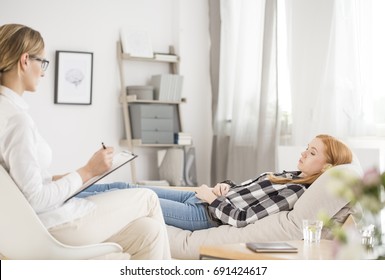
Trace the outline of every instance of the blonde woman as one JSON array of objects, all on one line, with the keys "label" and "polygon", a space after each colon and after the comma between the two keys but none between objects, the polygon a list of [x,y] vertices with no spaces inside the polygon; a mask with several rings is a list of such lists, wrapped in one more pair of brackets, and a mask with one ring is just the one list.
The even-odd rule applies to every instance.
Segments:
[{"label": "blonde woman", "polygon": [[90,158],[86,165],[65,175],[52,176],[48,171],[51,160],[51,151],[49,146],[39,133],[37,127],[27,111],[28,106],[23,99],[25,91],[32,92],[36,91],[41,78],[43,78],[49,62],[45,57],[45,48],[43,39],[38,31],[20,24],[7,24],[0,27],[0,163],[9,173],[51,234],[63,243],[71,245],[82,245],[107,241],[119,243],[125,252],[130,254],[132,259],[170,259],[170,254],[167,233],[158,198],[152,191],[145,189],[127,189],[102,193],[86,198],[73,198],[65,202],[70,197],[79,190],[83,183],[109,169],[112,163],[113,148],[100,149]]}]

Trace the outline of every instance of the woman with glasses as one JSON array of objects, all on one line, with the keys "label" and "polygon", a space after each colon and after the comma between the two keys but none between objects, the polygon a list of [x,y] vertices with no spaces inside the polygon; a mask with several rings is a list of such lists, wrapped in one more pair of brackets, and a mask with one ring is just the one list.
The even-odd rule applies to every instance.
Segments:
[{"label": "woman with glasses", "polygon": [[121,245],[126,253],[130,254],[132,259],[170,259],[170,252],[166,228],[157,196],[152,191],[145,189],[127,189],[103,193],[85,198],[72,198],[64,202],[75,193],[91,178],[107,171],[112,166],[113,147],[102,148],[96,152],[83,167],[64,175],[52,176],[48,170],[51,160],[51,149],[39,133],[35,124],[27,111],[28,105],[23,99],[24,91],[35,92],[40,81],[48,67],[49,63],[45,56],[45,48],[43,39],[40,33],[26,26],[15,24],[7,24],[0,27],[0,164],[7,170],[43,223],[57,240],[69,245],[83,245],[108,241],[115,242]]}]

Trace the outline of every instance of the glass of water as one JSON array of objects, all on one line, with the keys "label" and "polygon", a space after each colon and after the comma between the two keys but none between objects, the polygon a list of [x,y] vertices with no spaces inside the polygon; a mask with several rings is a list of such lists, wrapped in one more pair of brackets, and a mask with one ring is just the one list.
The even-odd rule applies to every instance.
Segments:
[{"label": "glass of water", "polygon": [[321,233],[323,225],[323,222],[319,220],[303,220],[303,238],[305,243],[319,243],[321,238]]}]

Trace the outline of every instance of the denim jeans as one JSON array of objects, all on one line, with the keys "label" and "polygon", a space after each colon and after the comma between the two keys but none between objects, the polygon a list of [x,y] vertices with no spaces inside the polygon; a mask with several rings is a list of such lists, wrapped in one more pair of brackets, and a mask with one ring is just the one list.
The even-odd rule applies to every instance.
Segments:
[{"label": "denim jeans", "polygon": [[131,187],[126,183],[120,182],[115,182],[117,183],[96,184],[93,185],[89,187],[88,188],[77,195],[76,196],[76,197],[81,198],[83,198],[100,193],[101,192],[112,191],[120,189],[125,189]]},{"label": "denim jeans", "polygon": [[[174,226],[179,228],[193,231],[201,229],[206,229],[217,225],[209,216],[207,212],[207,203],[203,202],[196,197],[194,192],[189,191],[185,191],[154,187],[141,186],[141,187],[153,190],[158,196],[162,210],[165,222],[168,225]],[[131,185],[121,182],[105,184],[95,184],[76,196],[82,198],[102,192],[130,188],[138,188],[138,186]]]}]

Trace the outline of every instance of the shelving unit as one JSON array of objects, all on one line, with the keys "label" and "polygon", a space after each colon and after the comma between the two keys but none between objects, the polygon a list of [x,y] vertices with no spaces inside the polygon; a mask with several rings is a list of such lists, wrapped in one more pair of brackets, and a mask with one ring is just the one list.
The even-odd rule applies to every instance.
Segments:
[{"label": "shelving unit", "polygon": [[[184,98],[177,102],[172,102],[157,100],[145,100],[139,99],[134,95],[126,95],[126,86],[130,85],[126,82],[125,67],[125,63],[132,61],[147,63],[166,63],[170,65],[169,74],[178,74],[178,69],[179,57],[175,60],[167,58],[167,55],[163,55],[164,59],[158,58],[145,58],[132,56],[123,52],[121,42],[117,42],[117,51],[121,84],[120,103],[122,104],[124,124],[125,134],[125,138],[120,141],[121,145],[132,151],[139,147],[144,148],[165,148],[182,147],[182,145],[172,144],[161,144],[163,143],[152,144],[142,143],[142,139],[133,139],[132,134],[133,136],[130,115],[130,105],[135,104],[154,104],[175,105],[176,109],[177,120],[179,123],[179,131],[183,131],[181,121],[179,105],[187,101]],[[135,161],[131,161],[131,173],[133,182],[137,182]],[[169,54],[170,52],[170,58],[174,58],[175,56],[174,48],[170,46]]]}]

